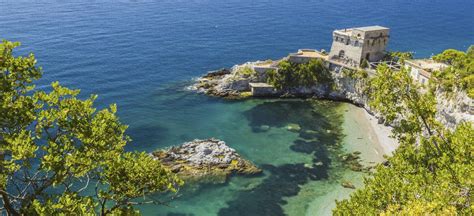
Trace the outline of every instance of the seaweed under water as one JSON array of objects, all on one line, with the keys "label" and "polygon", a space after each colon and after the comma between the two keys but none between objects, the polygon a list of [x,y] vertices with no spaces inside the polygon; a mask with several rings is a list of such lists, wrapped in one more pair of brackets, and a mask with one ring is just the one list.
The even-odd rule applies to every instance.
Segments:
[{"label": "seaweed under water", "polygon": [[280,101],[266,102],[255,107],[245,112],[245,115],[249,121],[249,125],[253,128],[259,128],[263,125],[267,125],[270,127],[283,127],[290,123],[300,125],[299,138],[288,148],[292,151],[314,155],[313,164],[308,165],[303,163],[287,164],[276,166],[269,164],[265,164],[261,168],[271,174],[262,183],[252,190],[239,192],[235,199],[227,203],[228,207],[220,209],[219,215],[285,215],[282,206],[286,204],[284,197],[296,196],[300,190],[300,186],[309,182],[328,178],[331,159],[328,147],[332,147],[336,146],[343,136],[340,129],[341,117],[335,111],[338,105],[334,103],[296,100],[297,101]]}]

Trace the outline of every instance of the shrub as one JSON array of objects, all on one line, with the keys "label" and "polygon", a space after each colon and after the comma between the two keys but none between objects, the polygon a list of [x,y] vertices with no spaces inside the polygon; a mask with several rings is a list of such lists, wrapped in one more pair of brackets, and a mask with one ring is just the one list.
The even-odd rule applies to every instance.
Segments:
[{"label": "shrub", "polygon": [[332,78],[329,69],[325,66],[322,60],[318,59],[313,59],[306,63],[300,64],[292,63],[287,60],[281,61],[278,66],[278,70],[272,70],[267,72],[267,82],[272,85],[279,89],[287,89],[297,87],[308,87],[313,86],[319,83],[332,83]]}]

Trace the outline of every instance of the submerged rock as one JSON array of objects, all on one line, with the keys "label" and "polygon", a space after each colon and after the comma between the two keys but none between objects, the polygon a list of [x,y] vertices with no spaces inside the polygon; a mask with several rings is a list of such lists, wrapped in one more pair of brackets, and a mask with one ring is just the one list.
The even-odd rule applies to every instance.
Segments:
[{"label": "submerged rock", "polygon": [[339,157],[345,165],[351,169],[353,171],[359,172],[365,170],[366,170],[360,162],[360,156],[358,156],[362,153],[358,151],[356,151],[352,153],[340,154]]},{"label": "submerged rock", "polygon": [[261,125],[260,128],[261,131],[268,131],[270,128],[270,126],[268,125]]},{"label": "submerged rock", "polygon": [[236,151],[225,144],[225,142],[220,140],[211,138],[212,139],[201,140],[197,139],[177,147],[172,147],[165,150],[159,150],[152,153],[155,158],[161,161],[164,166],[168,168],[186,181],[200,181],[216,183],[222,183],[226,181],[228,176],[232,174],[238,174],[249,175],[261,173],[262,171],[250,162],[242,158]]},{"label": "submerged rock", "polygon": [[350,182],[348,181],[344,181],[340,184],[345,188],[355,189],[356,187]]},{"label": "submerged rock", "polygon": [[292,123],[287,125],[287,129],[288,131],[297,132],[301,130],[301,129],[300,125]]}]

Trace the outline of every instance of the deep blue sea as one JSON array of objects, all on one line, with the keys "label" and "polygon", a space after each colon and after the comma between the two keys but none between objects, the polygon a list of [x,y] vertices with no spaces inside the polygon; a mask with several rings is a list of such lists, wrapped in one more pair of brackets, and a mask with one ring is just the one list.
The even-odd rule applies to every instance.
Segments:
[{"label": "deep blue sea", "polygon": [[[333,122],[348,121],[344,112],[348,105],[323,102],[316,104],[298,100],[252,100],[233,102],[212,98],[186,90],[192,79],[209,71],[249,61],[280,58],[300,48],[329,49],[334,29],[373,25],[381,25],[391,28],[389,50],[415,51],[415,57],[428,57],[449,48],[465,50],[474,42],[474,0],[251,0],[86,0],[80,1],[0,0],[0,38],[23,43],[16,54],[34,53],[44,70],[44,77],[36,84],[41,89],[48,89],[49,83],[56,80],[68,87],[82,89],[81,98],[93,93],[100,94],[96,105],[102,108],[112,103],[117,103],[121,120],[130,126],[128,132],[133,141],[127,150],[149,151],[198,138],[216,137],[222,139],[265,170],[265,176],[250,178],[237,177],[223,185],[208,185],[184,189],[181,197],[169,204],[173,207],[157,206],[144,206],[140,209],[147,215],[316,215],[329,213],[334,199],[347,196],[350,190],[340,189],[338,182],[346,173],[336,172],[337,162],[331,153],[332,143],[353,136],[362,137],[358,142],[364,142],[364,132],[356,130],[357,124],[343,128]],[[323,131],[310,142],[300,134],[287,131],[284,126],[289,123],[299,123],[304,129]],[[305,165],[324,160],[324,167],[317,171]],[[266,133],[256,129],[263,125],[272,126]],[[341,131],[342,134],[323,135],[328,131]]]}]

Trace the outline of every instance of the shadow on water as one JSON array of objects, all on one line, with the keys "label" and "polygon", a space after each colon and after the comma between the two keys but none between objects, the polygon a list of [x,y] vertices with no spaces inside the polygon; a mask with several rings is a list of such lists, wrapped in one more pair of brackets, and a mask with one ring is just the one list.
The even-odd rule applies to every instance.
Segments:
[{"label": "shadow on water", "polygon": [[293,151],[308,154],[312,154],[314,158],[311,164],[295,163],[297,164],[286,164],[279,166],[267,164],[260,167],[270,173],[269,177],[265,179],[262,183],[252,190],[239,192],[234,200],[228,202],[228,207],[219,210],[219,215],[284,215],[284,211],[282,205],[286,204],[285,197],[296,196],[300,190],[300,186],[311,181],[324,179],[328,178],[328,171],[331,161],[328,149],[337,147],[342,137],[342,131],[340,127],[342,119],[335,110],[338,104],[330,102],[294,100],[285,100],[281,101],[266,102],[255,107],[243,113],[249,121],[252,128],[260,128],[264,125],[271,127],[286,127],[289,123],[297,124],[302,128],[296,133],[299,133],[299,139],[295,140],[289,148]]}]

